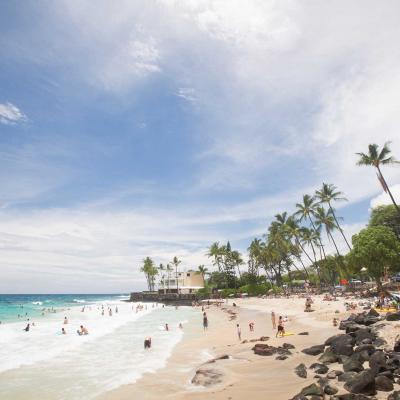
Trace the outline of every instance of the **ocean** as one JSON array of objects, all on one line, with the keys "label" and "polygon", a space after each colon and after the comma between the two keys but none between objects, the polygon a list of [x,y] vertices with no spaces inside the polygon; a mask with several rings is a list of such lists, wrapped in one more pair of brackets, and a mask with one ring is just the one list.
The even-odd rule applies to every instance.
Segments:
[{"label": "ocean", "polygon": [[[174,347],[182,338],[184,331],[178,327],[180,323],[184,324],[196,314],[190,307],[163,307],[159,304],[143,304],[143,310],[137,310],[137,303],[124,302],[126,295],[79,295],[0,295],[0,399],[59,400],[92,399],[104,392],[128,383],[133,383],[145,373],[154,371],[164,366]],[[144,351],[143,342],[146,336],[152,337],[152,348]],[[85,326],[90,333],[86,336],[78,336],[77,331],[81,325]],[[28,322],[31,326],[29,332],[23,331]],[[170,331],[164,329],[165,323],[169,323]],[[60,334],[63,326],[68,334]],[[68,320],[69,324],[63,324],[65,316]],[[109,315],[108,309],[112,309],[112,316]]]}]

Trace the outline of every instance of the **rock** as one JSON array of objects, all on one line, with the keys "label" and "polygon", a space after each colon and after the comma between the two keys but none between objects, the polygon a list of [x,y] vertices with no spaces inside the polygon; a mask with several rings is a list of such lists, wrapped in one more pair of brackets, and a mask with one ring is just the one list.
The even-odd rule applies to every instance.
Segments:
[{"label": "rock", "polygon": [[323,396],[323,392],[322,389],[316,384],[314,383],[306,387],[301,390],[300,395],[305,396]]},{"label": "rock", "polygon": [[302,332],[297,335],[309,335],[309,332]]},{"label": "rock", "polygon": [[293,354],[287,349],[282,347],[278,347],[277,349],[276,347],[276,350],[279,355],[288,355],[286,356]]},{"label": "rock", "polygon": [[212,369],[200,369],[196,371],[196,373],[191,382],[195,385],[208,386],[209,386],[222,382],[222,380],[223,374],[219,371]]},{"label": "rock", "polygon": [[323,374],[327,373],[329,369],[326,365],[319,363],[313,363],[309,368],[313,370],[317,374]]},{"label": "rock", "polygon": [[385,376],[378,376],[376,377],[375,378],[375,386],[376,390],[381,391],[387,391],[385,392],[392,391],[394,388],[392,381],[387,377]]},{"label": "rock", "polygon": [[317,359],[321,362],[325,364],[334,363],[338,361],[338,356],[329,348]]},{"label": "rock", "polygon": [[291,344],[287,343],[283,343],[282,346],[283,348],[288,349],[295,349],[295,346]]},{"label": "rock", "polygon": [[307,379],[307,371],[305,365],[302,363],[295,367],[295,372],[297,375],[298,376],[305,379],[306,377]]},{"label": "rock", "polygon": [[394,351],[396,352],[400,352],[400,341],[396,341],[394,345]]},{"label": "rock", "polygon": [[380,347],[385,345],[386,343],[386,341],[385,340],[381,338],[378,338],[373,341],[373,345],[376,347]]},{"label": "rock", "polygon": [[375,384],[375,375],[372,370],[368,369],[368,370],[363,371],[352,378],[348,379],[344,385],[345,389],[352,393],[359,393],[369,395],[376,395]]},{"label": "rock", "polygon": [[376,374],[386,369],[387,368],[386,357],[383,351],[377,351],[371,355],[369,359],[369,366],[375,373]]},{"label": "rock", "polygon": [[282,355],[278,356],[274,359],[277,360],[284,360],[288,358],[288,356],[286,355]]},{"label": "rock", "polygon": [[310,355],[315,356],[324,352],[325,345],[316,345],[308,348],[303,349],[302,352],[308,355]]},{"label": "rock", "polygon": [[321,387],[325,387],[325,386],[330,383],[329,382],[328,378],[319,376],[320,375],[317,375],[313,378],[318,377],[318,381],[317,382]]},{"label": "rock", "polygon": [[349,345],[353,346],[356,342],[355,338],[349,334],[339,334],[328,338],[325,342],[325,346],[330,346],[334,348],[335,346],[342,345]]},{"label": "rock", "polygon": [[380,315],[376,310],[371,308],[369,312],[368,311],[368,315],[376,317],[380,317]]},{"label": "rock", "polygon": [[376,350],[375,346],[371,344],[361,344],[355,348],[354,351],[356,353],[362,352],[365,351],[370,355],[372,355]]},{"label": "rock", "polygon": [[394,391],[394,392],[390,394],[387,398],[387,400],[400,400],[400,391]]},{"label": "rock", "polygon": [[263,356],[271,356],[275,354],[276,354],[277,350],[275,347],[264,344],[257,343],[252,349],[253,350],[255,354]]},{"label": "rock", "polygon": [[324,387],[324,392],[329,395],[333,395],[337,393],[339,389],[336,386],[330,385],[329,384]]},{"label": "rock", "polygon": [[347,394],[338,395],[333,398],[336,400],[372,400],[371,397],[366,396],[362,394],[345,393]]},{"label": "rock", "polygon": [[346,362],[343,363],[343,371],[346,372],[360,372],[364,370],[363,366],[361,362],[353,358],[349,358]]},{"label": "rock", "polygon": [[331,372],[330,370],[326,376],[329,379],[337,379],[335,378],[343,374],[343,372],[338,370],[332,370]]},{"label": "rock", "polygon": [[368,338],[364,338],[366,339],[361,340],[360,344],[372,344],[372,339]]},{"label": "rock", "polygon": [[372,343],[372,340],[376,339],[376,335],[375,334],[371,332],[369,328],[363,328],[358,330],[354,333],[355,335],[355,339],[357,344],[359,344],[365,339],[370,339]]},{"label": "rock", "polygon": [[240,343],[243,344],[250,342],[247,340],[244,340]]},{"label": "rock", "polygon": [[351,379],[355,377],[358,374],[355,372],[346,372],[338,376],[338,381],[341,382],[346,382]]},{"label": "rock", "polygon": [[388,313],[386,316],[386,320],[389,321],[399,321],[400,319],[400,312],[397,312],[393,313]]},{"label": "rock", "polygon": [[263,336],[259,338],[259,341],[267,341],[271,338],[267,336]]},{"label": "rock", "polygon": [[230,357],[229,355],[225,354],[220,356],[219,356],[206,362],[205,364],[215,363],[216,361],[221,360],[229,359]]}]

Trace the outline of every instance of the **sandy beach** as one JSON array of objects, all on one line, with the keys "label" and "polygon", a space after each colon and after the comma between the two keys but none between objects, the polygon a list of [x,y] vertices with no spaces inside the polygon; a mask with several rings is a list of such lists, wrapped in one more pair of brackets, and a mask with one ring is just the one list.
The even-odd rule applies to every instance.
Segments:
[{"label": "sandy beach", "polygon": [[[329,337],[341,332],[331,323],[334,317],[342,319],[351,313],[345,310],[344,299],[340,298],[336,301],[324,301],[321,296],[314,296],[313,312],[308,313],[304,312],[305,298],[289,298],[265,299],[255,298],[234,300],[237,306],[232,307],[233,299],[221,307],[211,306],[206,310],[210,323],[208,331],[203,333],[201,307],[198,311],[198,319],[189,321],[185,326],[185,334],[183,339],[175,348],[165,367],[155,373],[147,373],[133,385],[126,385],[100,396],[98,400],[125,400],[133,397],[149,400],[162,397],[169,399],[243,399],[249,396],[253,399],[265,399],[266,394],[275,399],[290,399],[305,386],[314,381],[312,373],[306,379],[298,377],[294,372],[294,368],[301,363],[310,364],[316,359],[301,352],[303,348],[322,343]],[[266,343],[273,346],[281,346],[284,342],[295,346],[290,356],[284,360],[275,360],[276,356],[258,356],[252,350],[254,342],[241,343],[263,336],[271,337]],[[198,369],[210,369],[218,375],[220,382],[207,386],[195,385],[190,382]],[[294,334],[283,338],[276,338],[271,321],[271,310],[280,315],[289,317],[284,329]],[[241,325],[242,341],[237,338],[236,323]],[[250,332],[248,325],[252,320],[255,324],[254,332]],[[228,359],[221,359],[214,362],[208,361],[228,354]],[[306,331],[309,335],[298,335]],[[360,308],[352,312],[361,312]],[[396,332],[400,329],[395,327]]]}]

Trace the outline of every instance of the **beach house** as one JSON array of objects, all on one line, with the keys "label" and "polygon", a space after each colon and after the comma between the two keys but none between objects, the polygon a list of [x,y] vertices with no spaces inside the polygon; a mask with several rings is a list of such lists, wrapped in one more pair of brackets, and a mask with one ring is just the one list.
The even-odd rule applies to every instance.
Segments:
[{"label": "beach house", "polygon": [[169,276],[167,275],[162,275],[159,283],[158,290],[159,294],[166,293],[191,294],[195,293],[200,289],[204,288],[204,279],[202,274],[197,271],[190,270],[183,272],[178,272],[176,277],[176,271],[171,272]]}]

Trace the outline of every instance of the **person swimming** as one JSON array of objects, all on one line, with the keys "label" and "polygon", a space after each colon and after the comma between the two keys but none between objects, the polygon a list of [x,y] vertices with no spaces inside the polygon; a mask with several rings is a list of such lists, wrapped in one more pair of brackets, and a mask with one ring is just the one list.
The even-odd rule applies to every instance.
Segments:
[{"label": "person swimming", "polygon": [[150,349],[151,347],[152,342],[151,341],[151,337],[146,337],[144,341],[144,349]]},{"label": "person swimming", "polygon": [[88,328],[85,328],[82,324],[80,327],[80,330],[77,331],[78,335],[88,335],[89,333],[87,329]]}]

